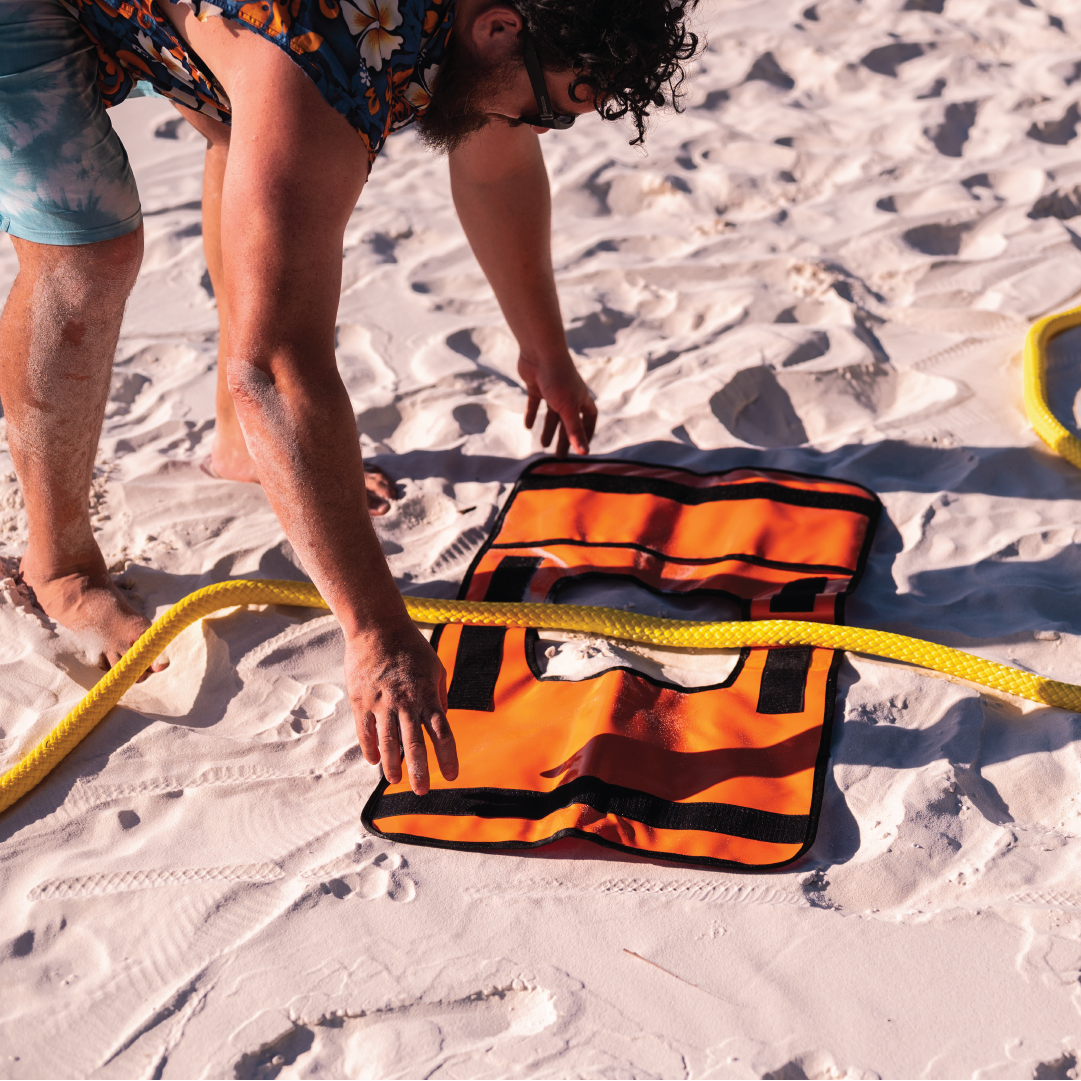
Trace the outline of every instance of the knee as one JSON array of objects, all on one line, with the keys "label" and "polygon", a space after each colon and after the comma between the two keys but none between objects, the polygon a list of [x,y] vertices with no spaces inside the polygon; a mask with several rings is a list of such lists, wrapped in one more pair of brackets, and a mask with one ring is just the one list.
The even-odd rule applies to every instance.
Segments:
[{"label": "knee", "polygon": [[235,407],[240,411],[265,404],[269,393],[275,384],[269,373],[252,360],[234,356],[230,356],[227,361],[226,383]]},{"label": "knee", "polygon": [[77,253],[73,260],[77,272],[93,287],[94,283],[102,284],[111,291],[122,289],[125,297],[134,285],[143,258],[143,229],[141,224],[136,230],[123,236],[90,245],[82,245],[74,249]]},{"label": "knee", "polygon": [[55,292],[70,305],[80,307],[91,303],[102,308],[117,304],[122,308],[136,280],[143,256],[143,230],[141,224],[138,229],[123,236],[90,244],[68,246],[31,244],[25,241],[17,244],[21,274],[29,274],[45,292]]}]

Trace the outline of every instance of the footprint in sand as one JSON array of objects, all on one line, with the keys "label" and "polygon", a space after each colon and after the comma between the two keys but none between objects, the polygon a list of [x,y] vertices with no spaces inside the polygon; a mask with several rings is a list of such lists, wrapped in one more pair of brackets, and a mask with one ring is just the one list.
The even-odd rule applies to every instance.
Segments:
[{"label": "footprint in sand", "polygon": [[802,1077],[811,1078],[843,1078],[861,1079],[878,1078],[878,1074],[850,1066],[846,1068],[839,1066],[829,1052],[819,1050],[803,1052],[778,1067],[761,1075],[765,1079]]},{"label": "footprint in sand", "polygon": [[337,870],[344,861],[336,861],[323,867],[303,873],[302,877],[319,879],[318,888],[324,894],[334,896],[340,900],[357,899],[372,901],[384,897],[396,902],[412,902],[416,896],[416,882],[406,873],[407,861],[397,853],[379,852],[366,863],[346,872],[328,873],[331,868]]},{"label": "footprint in sand", "polygon": [[498,1064],[493,1072],[492,1057],[506,1043],[512,1060],[522,1041],[542,1033],[558,1019],[556,1005],[551,992],[516,979],[509,986],[492,987],[453,999],[437,1001],[413,1001],[352,1016],[338,1013],[312,1022],[299,1022],[272,1042],[242,1057],[235,1065],[236,1078],[275,1078],[421,1076],[441,1076],[441,1068],[453,1063],[453,1076],[499,1076]]}]

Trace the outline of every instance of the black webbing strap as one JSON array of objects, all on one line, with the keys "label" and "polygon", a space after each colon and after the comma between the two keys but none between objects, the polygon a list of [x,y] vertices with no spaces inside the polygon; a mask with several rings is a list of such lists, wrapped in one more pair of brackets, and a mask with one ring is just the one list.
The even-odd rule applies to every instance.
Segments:
[{"label": "black webbing strap", "polygon": [[448,691],[448,708],[494,712],[494,692],[502,662],[505,627],[467,626],[462,627],[454,669],[454,675]]},{"label": "black webbing strap", "polygon": [[810,820],[807,815],[790,815],[723,803],[677,802],[613,784],[591,776],[583,776],[547,792],[491,788],[459,789],[433,789],[421,798],[410,792],[382,795],[378,807],[378,818],[417,814],[479,817],[484,819],[515,818],[536,821],[574,804],[586,805],[601,813],[621,816],[654,828],[707,831],[779,844],[802,844],[807,836]]},{"label": "black webbing strap", "polygon": [[509,602],[520,602],[526,599],[529,585],[532,578],[542,561],[542,557],[518,556],[505,556],[492,573],[484,599],[488,601]]},{"label": "black webbing strap", "polygon": [[777,714],[800,713],[804,710],[806,680],[812,657],[812,647],[774,648],[768,651],[762,674],[757,710],[759,714]]},{"label": "black webbing strap", "polygon": [[815,606],[815,597],[824,591],[829,581],[825,576],[797,580],[784,585],[779,593],[771,598],[769,610],[771,614],[776,613],[813,613]]},{"label": "black webbing strap", "polygon": [[[454,675],[448,691],[448,708],[494,712],[494,692],[502,663],[505,627],[467,626],[462,627],[454,669]],[[542,561],[540,557],[508,556],[502,559],[493,572],[485,596],[486,601],[520,602],[525,598],[530,581]]]}]

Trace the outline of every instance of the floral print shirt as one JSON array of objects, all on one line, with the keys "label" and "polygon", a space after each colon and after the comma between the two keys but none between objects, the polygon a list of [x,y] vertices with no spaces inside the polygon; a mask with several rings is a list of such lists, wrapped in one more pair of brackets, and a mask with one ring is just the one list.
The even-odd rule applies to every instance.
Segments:
[{"label": "floral print shirt", "polygon": [[[242,22],[284,50],[314,82],[326,101],[346,118],[366,142],[372,162],[389,134],[407,125],[427,108],[431,87],[451,32],[455,0],[214,0],[186,0],[200,19],[220,15]],[[160,94],[227,124],[231,118],[228,98],[213,74],[177,33],[155,0],[64,0],[97,48],[100,89],[107,107],[121,103],[139,80],[147,80]]]}]

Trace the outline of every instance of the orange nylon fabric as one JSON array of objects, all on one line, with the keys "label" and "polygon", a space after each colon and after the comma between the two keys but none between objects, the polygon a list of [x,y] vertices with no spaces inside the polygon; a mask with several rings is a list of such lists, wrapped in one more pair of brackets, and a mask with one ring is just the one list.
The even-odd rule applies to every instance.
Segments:
[{"label": "orange nylon fabric", "polygon": [[[452,784],[434,776],[430,794],[413,796],[407,781],[378,787],[363,814],[366,826],[389,837],[415,843],[474,849],[532,847],[569,835],[664,858],[713,866],[776,867],[797,858],[813,841],[827,757],[839,654],[827,649],[747,649],[724,684],[689,691],[619,668],[576,682],[542,675],[534,630],[445,626],[433,640],[448,675],[450,719],[459,749],[460,774]],[[770,471],[740,470],[711,476],[621,462],[566,463],[540,462],[523,475],[462,588],[466,599],[549,600],[569,577],[586,573],[631,576],[663,592],[718,589],[742,601],[746,612],[768,611],[778,596],[806,617],[831,621],[861,571],[879,508],[874,496],[855,485]],[[810,583],[784,595],[779,590],[790,583]]]},{"label": "orange nylon fabric", "polygon": [[[526,658],[528,631],[511,628],[504,639],[502,664],[495,690],[495,713],[456,709],[451,721],[463,752],[456,788],[499,788],[548,792],[586,776],[681,803],[724,803],[795,817],[806,816],[812,798],[816,760],[821,741],[823,705],[831,679],[833,650],[814,650],[808,678],[803,712],[763,717],[755,714],[767,649],[748,650],[732,686],[689,694],[656,686],[625,670],[611,670],[594,679],[577,683],[536,679]],[[744,838],[708,832],[649,828],[619,814],[601,815],[591,806],[576,804],[541,819],[505,818],[482,820],[406,815],[378,822],[380,830],[433,838],[533,844],[560,829],[577,828],[644,851],[772,864],[795,855],[803,841],[786,844],[761,842],[758,850]],[[447,627],[439,641],[439,654],[452,678],[461,626]],[[408,792],[405,780],[386,792]]]},{"label": "orange nylon fabric", "polygon": [[[828,580],[813,609],[799,618],[837,622],[836,598],[848,590],[877,515],[876,498],[858,485],[773,471],[737,470],[709,477],[622,463],[574,463],[559,461],[536,465],[523,480],[546,485],[542,488],[522,487],[511,496],[491,543],[472,572],[467,599],[484,599],[490,575],[507,554],[543,557],[523,601],[547,601],[557,580],[588,572],[629,575],[660,591],[678,593],[705,589],[721,591],[745,603],[745,615],[768,619],[770,601],[787,584],[821,575]],[[654,488],[689,489],[692,496],[723,489],[727,495],[773,488],[790,497],[835,498],[833,506],[794,505],[768,496],[685,505],[651,492],[615,494],[583,487],[547,487],[563,479],[585,481],[595,478],[655,483]]]}]

